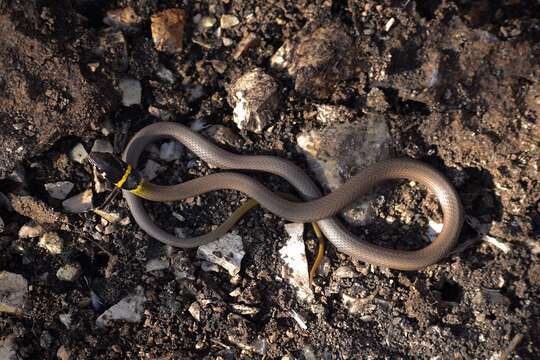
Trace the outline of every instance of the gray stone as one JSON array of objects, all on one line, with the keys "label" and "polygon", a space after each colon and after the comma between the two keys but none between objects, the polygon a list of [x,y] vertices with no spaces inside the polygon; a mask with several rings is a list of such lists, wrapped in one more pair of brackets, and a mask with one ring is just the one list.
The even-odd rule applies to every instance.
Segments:
[{"label": "gray stone", "polygon": [[72,182],[68,181],[59,181],[61,182],[52,183],[48,183],[43,186],[45,186],[45,190],[48,192],[50,197],[55,199],[64,200],[71,191],[73,189],[74,185]]},{"label": "gray stone", "polygon": [[64,265],[59,269],[58,270],[56,274],[57,278],[62,281],[73,282],[77,280],[80,276],[82,272],[82,268],[80,264],[76,262],[73,263]]},{"label": "gray stone", "polygon": [[122,104],[127,107],[134,105],[137,105],[141,103],[142,95],[142,88],[139,80],[131,78],[124,78],[119,81],[119,87],[121,91],[122,95]]},{"label": "gray stone", "polygon": [[0,337],[0,359],[5,360],[16,360],[18,359],[17,352],[17,348],[15,342],[16,337],[14,333],[4,337]]},{"label": "gray stone", "polygon": [[28,281],[21,275],[5,271],[0,271],[0,313],[19,314],[23,313],[28,291]]},{"label": "gray stone", "polygon": [[[328,190],[335,190],[359,170],[380,161],[390,157],[391,151],[391,137],[384,118],[370,114],[352,122],[340,124],[332,124],[324,128],[305,131],[297,136],[297,144],[306,156],[308,164],[320,184]],[[366,199],[360,199],[356,207],[343,212],[347,221],[359,225],[365,224],[370,218],[370,206]]]},{"label": "gray stone", "polygon": [[2,218],[0,216],[0,232],[1,234],[4,230],[5,226],[5,224]]},{"label": "gray stone", "polygon": [[93,193],[91,189],[89,189],[79,194],[69,198],[63,201],[62,204],[64,208],[67,212],[74,213],[81,213],[86,212],[92,209],[93,205],[92,203],[93,199]]},{"label": "gray stone", "polygon": [[175,141],[169,141],[171,142],[166,142],[161,145],[160,148],[160,154],[159,152],[160,159],[165,160],[163,161],[169,162],[174,161],[180,159],[183,153],[183,147],[179,142]]},{"label": "gray stone", "polygon": [[158,163],[152,160],[148,160],[143,168],[140,172],[141,175],[146,179],[151,181],[152,180],[156,178],[160,172],[164,170],[163,166],[162,166]]},{"label": "gray stone", "polygon": [[197,249],[197,257],[203,259],[220,266],[228,271],[231,276],[234,276],[240,272],[241,262],[245,254],[242,239],[238,234],[230,233],[225,235],[218,240],[208,244],[201,246]]},{"label": "gray stone", "polygon": [[144,294],[144,291],[140,286],[135,293],[125,297],[116,304],[111,307],[98,317],[96,321],[96,327],[101,328],[111,325],[114,321],[139,322],[141,321],[144,308],[143,306],[146,301]]},{"label": "gray stone", "polygon": [[108,140],[104,139],[96,139],[92,147],[91,152],[108,153],[113,153],[114,150],[112,145]]},{"label": "gray stone", "polygon": [[279,105],[280,100],[278,84],[271,76],[266,74],[261,69],[257,68],[248,72],[235,81],[233,85],[229,88],[229,103],[234,108],[233,113],[233,119],[239,129],[246,129],[256,133],[260,133],[268,126],[271,121],[275,120],[278,115]]},{"label": "gray stone", "polygon": [[57,233],[53,232],[47,232],[42,235],[38,243],[38,246],[46,250],[52,254],[58,254],[62,253],[63,249],[63,244],[64,246],[63,240]]},{"label": "gray stone", "polygon": [[150,259],[146,264],[145,268],[146,272],[150,272],[164,270],[169,268],[169,262],[161,259],[160,258],[156,258],[154,259]]}]

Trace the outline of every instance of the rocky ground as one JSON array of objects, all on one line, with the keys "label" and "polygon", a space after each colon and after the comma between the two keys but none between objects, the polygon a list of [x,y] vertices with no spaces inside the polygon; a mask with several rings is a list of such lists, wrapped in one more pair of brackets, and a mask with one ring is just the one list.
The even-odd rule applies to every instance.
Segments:
[{"label": "rocky ground", "polygon": [[[0,154],[0,359],[77,359],[141,358],[148,359],[287,359],[446,358],[533,359],[540,354],[540,184],[538,180],[540,133],[540,42],[540,7],[535,0],[465,1],[231,1],[82,0],[38,1],[0,0],[0,143],[4,146]],[[101,212],[90,211],[108,195],[111,186],[99,178],[86,159],[89,151],[120,153],[133,133],[149,124],[165,120],[186,124],[226,149],[243,154],[270,154],[292,160],[314,177],[325,192],[336,188],[360,168],[388,157],[407,156],[428,162],[443,172],[457,188],[467,216],[458,246],[448,258],[419,272],[403,272],[373,267],[349,258],[329,245],[314,283],[310,287],[306,274],[318,247],[309,226],[288,223],[260,209],[249,212],[228,236],[206,247],[183,251],[169,248],[146,236],[130,218],[125,202],[119,198]],[[435,236],[442,220],[437,204],[418,184],[403,181],[385,186],[339,216],[357,234],[383,246],[406,249],[422,247]],[[241,193],[222,191],[171,204],[146,204],[159,225],[182,236],[205,233],[224,220],[246,199]],[[140,171],[147,177],[168,184],[216,172],[177,143],[166,141],[148,149]],[[253,174],[273,191],[294,191],[281,179]]]}]

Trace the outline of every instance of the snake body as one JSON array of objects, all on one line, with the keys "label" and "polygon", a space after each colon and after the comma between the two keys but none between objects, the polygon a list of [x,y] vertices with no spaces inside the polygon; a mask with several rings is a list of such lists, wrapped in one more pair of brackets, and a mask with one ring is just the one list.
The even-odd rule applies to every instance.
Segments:
[{"label": "snake body", "polygon": [[[144,208],[141,199],[162,202],[177,201],[212,191],[227,189],[240,191],[253,198],[263,207],[276,215],[293,222],[316,222],[327,239],[340,251],[354,258],[374,265],[401,270],[418,270],[439,261],[453,248],[459,236],[463,221],[463,210],[457,192],[449,181],[439,172],[427,164],[411,159],[391,159],[380,162],[363,169],[334,192],[323,196],[315,184],[300,168],[289,161],[272,156],[240,155],[229,152],[215,145],[202,136],[181,124],[169,122],[161,122],[147,126],[136,133],[127,146],[123,154],[123,160],[135,167],[146,145],[161,139],[171,138],[178,141],[207,163],[217,168],[268,172],[280,176],[294,186],[305,202],[294,202],[274,193],[253,178],[243,174],[232,172],[219,172],[171,186],[161,186],[145,181],[143,191],[131,192],[123,189],[124,197],[136,222],[147,233],[154,238],[172,246],[187,248],[199,246],[216,240],[227,232],[232,225],[228,223],[223,224],[209,234],[183,239],[170,234],[157,226],[151,219]],[[424,248],[413,251],[394,250],[378,246],[363,240],[351,233],[333,216],[378,184],[387,180],[405,178],[421,183],[438,198],[443,214],[444,222],[442,230],[434,241]],[[230,219],[234,225],[235,219]]]}]

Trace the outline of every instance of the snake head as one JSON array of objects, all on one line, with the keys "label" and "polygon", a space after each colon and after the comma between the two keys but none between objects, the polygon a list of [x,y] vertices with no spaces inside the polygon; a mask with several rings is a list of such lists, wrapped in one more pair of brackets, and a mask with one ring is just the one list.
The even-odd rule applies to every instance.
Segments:
[{"label": "snake head", "polygon": [[123,189],[133,191],[141,187],[142,185],[143,179],[139,173],[128,164],[117,157],[110,153],[91,152],[88,158],[90,163],[100,172],[102,177],[114,184],[119,189]]}]

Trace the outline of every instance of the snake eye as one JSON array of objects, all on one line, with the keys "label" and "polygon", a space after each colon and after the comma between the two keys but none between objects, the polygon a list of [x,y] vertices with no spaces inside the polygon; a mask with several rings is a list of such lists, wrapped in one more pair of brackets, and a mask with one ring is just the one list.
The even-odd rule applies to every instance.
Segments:
[{"label": "snake eye", "polygon": [[135,170],[128,164],[112,154],[109,153],[91,152],[88,158],[91,164],[97,168],[97,169],[106,180],[114,184],[118,188],[129,190],[137,189],[142,180],[142,179],[138,172]]}]

